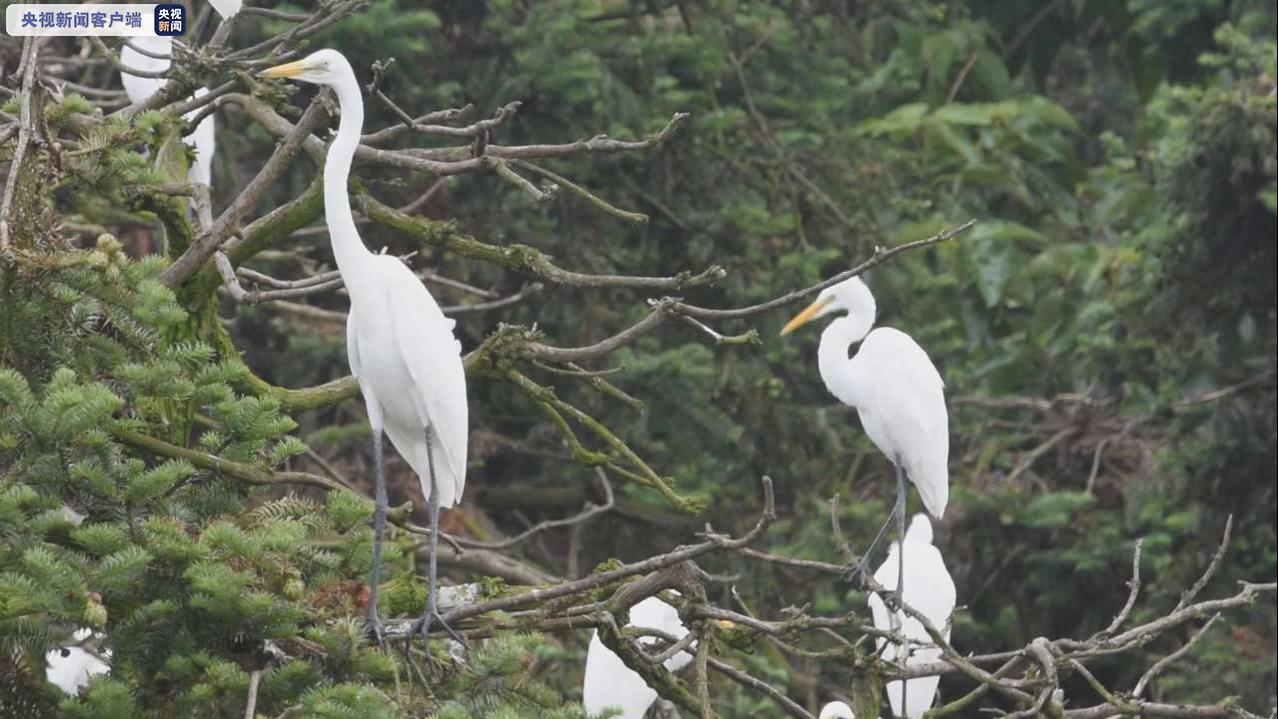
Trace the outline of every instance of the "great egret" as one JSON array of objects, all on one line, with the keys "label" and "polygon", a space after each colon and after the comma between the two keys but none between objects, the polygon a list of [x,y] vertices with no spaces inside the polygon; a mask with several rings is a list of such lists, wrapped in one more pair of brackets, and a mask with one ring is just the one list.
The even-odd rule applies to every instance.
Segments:
[{"label": "great egret", "polygon": [[[894,463],[897,480],[897,497],[892,516],[896,518],[898,538],[905,534],[906,474],[917,489],[927,510],[938,519],[943,515],[948,497],[948,421],[941,377],[925,351],[910,336],[895,329],[883,327],[871,331],[876,317],[876,303],[869,289],[859,277],[854,277],[822,290],[815,301],[786,324],[780,333],[784,335],[817,318],[840,311],[847,313],[833,320],[822,333],[818,351],[819,372],[828,390],[841,401],[856,408],[868,438]],[[890,516],[856,566],[863,575],[869,575],[868,559],[882,541],[891,522]],[[861,347],[854,357],[847,356],[850,345],[860,342]]]},{"label": "great egret", "polygon": [[841,701],[836,701],[826,704],[822,709],[818,719],[855,719],[855,716],[851,708],[845,703]]},{"label": "great egret", "polygon": [[[616,719],[641,719],[659,694],[647,685],[641,676],[626,666],[618,656],[602,643],[596,631],[592,636],[587,656],[583,688],[583,705],[590,715],[598,714],[609,708],[622,710]],[[627,626],[659,630],[681,640],[688,632],[673,606],[654,596],[636,603],[629,611]],[[682,651],[662,662],[665,669],[671,672],[677,672],[691,662],[693,655]],[[656,643],[655,637],[639,640],[644,643]]]},{"label": "great egret", "polygon": [[[110,666],[100,658],[79,646],[70,646],[52,650],[46,653],[46,679],[69,694],[77,694],[80,688],[86,685],[91,677],[106,673],[110,670]],[[76,642],[81,642],[91,637],[92,631],[86,628],[75,631],[74,638]],[[103,656],[110,659],[110,651],[104,651]]]},{"label": "great egret", "polygon": [[[903,542],[893,542],[884,562],[875,573],[874,579],[889,592],[897,587],[898,562],[903,561],[908,582],[900,600],[923,615],[949,640],[949,620],[956,604],[956,589],[939,550],[932,543],[934,530],[927,516],[921,513],[913,517]],[[910,644],[905,648],[880,637],[877,643],[886,661],[903,661],[906,666],[934,661],[941,657],[943,651],[936,646],[920,622],[900,609],[892,613],[878,593],[871,593],[868,600],[875,626],[879,629],[899,632]],[[894,716],[918,719],[932,706],[940,679],[938,675],[887,683],[887,693]]]},{"label": "great egret", "polygon": [[397,257],[370,253],[360,238],[353,219],[347,186],[351,164],[360,139],[363,121],[362,95],[352,68],[342,53],[324,48],[300,60],[261,71],[261,78],[289,78],[333,88],[341,114],[338,131],[328,150],[323,176],[325,215],[335,260],[351,300],[346,330],[348,361],[363,394],[373,435],[375,482],[374,544],[368,612],[368,627],[380,645],[382,638],[377,612],[378,580],[387,501],[383,470],[382,431],[417,474],[429,506],[430,546],[427,608],[413,630],[426,635],[435,620],[452,633],[437,612],[436,573],[439,511],[441,506],[452,507],[460,500],[464,487],[468,430],[468,408],[460,342],[453,336],[454,321],[445,317],[426,287]]},{"label": "great egret", "polygon": [[[139,36],[130,38],[121,51],[121,63],[127,67],[148,72],[164,72],[171,66],[172,37]],[[209,114],[201,120],[191,134],[184,138],[185,143],[194,150],[194,159],[188,171],[188,182],[211,185],[211,168],[215,147],[215,125],[213,115]],[[149,98],[165,84],[166,79],[138,76],[122,72],[121,79],[127,95],[132,103],[142,102]],[[207,93],[207,88],[198,88],[193,95],[197,98]],[[132,43],[143,51],[164,57],[152,57],[136,50],[128,43]],[[193,119],[201,110],[194,110],[184,116],[188,120]]]}]

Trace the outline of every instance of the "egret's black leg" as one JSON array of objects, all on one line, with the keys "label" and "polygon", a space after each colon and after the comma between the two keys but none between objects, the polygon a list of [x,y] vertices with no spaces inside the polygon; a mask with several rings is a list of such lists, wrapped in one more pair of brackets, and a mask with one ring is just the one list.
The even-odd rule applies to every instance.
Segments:
[{"label": "egret's black leg", "polygon": [[384,475],[383,448],[383,431],[379,428],[373,432],[373,442],[375,489],[375,503],[373,521],[374,538],[371,573],[369,581],[369,598],[365,630],[379,645],[384,647],[384,637],[378,613],[379,580],[382,549],[382,541],[388,506]]},{"label": "egret's black leg", "polygon": [[[864,586],[869,578],[874,575],[870,565],[870,560],[874,555],[892,525],[896,510],[895,505],[893,511],[886,519],[867,549],[844,574],[844,580],[850,580],[859,575]],[[900,470],[898,465],[898,479],[900,476]],[[899,494],[896,502],[900,502]]]},{"label": "egret's black leg", "polygon": [[903,604],[904,597],[903,578],[904,571],[905,531],[905,512],[907,504],[907,487],[904,471],[898,463],[896,467],[898,490],[896,506],[894,511],[897,525],[898,545],[898,574],[896,586],[897,598]]},{"label": "egret's black leg", "polygon": [[[898,574],[896,586],[896,602],[900,607],[904,607],[904,589],[903,584],[905,541],[905,513],[907,498],[907,489],[904,471],[898,463],[896,470],[898,485],[898,493],[896,506],[894,512],[897,523],[898,545]],[[905,689],[906,685],[903,680],[901,685],[902,716],[909,716],[907,705],[907,695]],[[909,657],[910,647],[908,640],[901,645],[901,656]],[[904,623],[904,615],[901,622]]]},{"label": "egret's black leg", "polygon": [[431,486],[428,497],[428,505],[430,536],[430,548],[428,574],[428,594],[426,607],[421,618],[413,625],[409,633],[409,637],[420,631],[424,640],[428,640],[429,631],[432,624],[437,622],[454,639],[462,643],[462,637],[446,624],[437,609],[437,560],[438,524],[440,509],[439,493],[432,453],[431,431],[429,426],[426,431],[426,442]]}]

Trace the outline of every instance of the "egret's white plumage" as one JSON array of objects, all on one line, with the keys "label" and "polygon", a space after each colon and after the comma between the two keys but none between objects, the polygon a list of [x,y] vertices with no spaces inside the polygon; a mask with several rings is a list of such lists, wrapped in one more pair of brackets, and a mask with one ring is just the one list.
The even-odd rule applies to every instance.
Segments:
[{"label": "egret's white plumage", "polygon": [[[188,171],[188,182],[211,185],[211,167],[215,150],[215,124],[213,114],[207,114],[197,125],[190,135],[184,136],[184,142],[193,149],[194,159]],[[171,66],[172,37],[138,36],[128,40],[146,52],[167,57],[162,58],[152,57],[136,50],[127,43],[121,51],[121,63],[126,67],[148,72],[164,72]],[[130,102],[139,103],[149,98],[165,84],[166,79],[137,76],[122,71],[121,79]],[[183,116],[188,120],[193,119],[201,110],[194,110]],[[198,97],[207,93],[207,88],[198,88],[193,96]]]},{"label": "egret's white plumage", "polygon": [[365,252],[365,257],[339,264],[344,278],[351,274],[359,275],[358,290],[346,283],[352,299],[347,325],[347,351],[350,368],[360,384],[371,418],[377,413],[389,439],[419,477],[424,497],[430,495],[430,465],[426,450],[426,427],[432,432],[435,476],[439,483],[439,500],[442,507],[452,507],[460,500],[464,486],[467,443],[468,411],[460,343],[453,335],[455,321],[445,317],[423,284],[398,258]]},{"label": "egret's white plumage", "polygon": [[[902,468],[918,490],[928,512],[940,519],[948,501],[948,420],[941,377],[925,351],[909,335],[891,328],[872,329],[876,316],[876,303],[869,289],[858,276],[822,290],[815,302],[792,320],[783,331],[783,335],[813,319],[841,311],[847,313],[833,320],[822,332],[818,353],[819,372],[828,390],[841,401],[856,408],[869,439],[894,463]],[[854,357],[847,356],[851,344],[862,343]]]},{"label": "egret's white plumage", "polygon": [[822,709],[818,719],[855,719],[855,716],[851,708],[845,703],[841,701],[835,701],[826,704]]},{"label": "egret's white plumage", "polygon": [[[69,694],[77,694],[80,688],[88,684],[91,677],[109,672],[110,666],[101,658],[78,646],[70,646],[49,651],[46,655],[46,679]],[[88,628],[77,630],[74,635],[75,642],[81,642],[90,637],[92,632]],[[110,659],[110,650],[103,652],[103,656]]]},{"label": "egret's white plumage", "polygon": [[[618,656],[602,643],[596,630],[592,635],[587,656],[583,689],[583,704],[589,715],[597,714],[608,708],[622,709],[617,719],[641,719],[658,696],[657,692],[646,684],[641,676],[626,666]],[[675,608],[658,597],[648,597],[630,608],[627,626],[657,629],[681,640],[689,631],[682,623]],[[686,666],[694,658],[687,652],[680,652],[665,660],[663,665],[668,671],[677,672]],[[657,643],[657,638],[644,638],[643,643]],[[690,647],[695,651],[695,643]]]},{"label": "egret's white plumage", "polygon": [[465,478],[468,429],[468,410],[460,342],[453,336],[454,321],[446,317],[421,281],[397,258],[371,253],[360,239],[351,210],[347,186],[351,165],[363,128],[363,103],[359,85],[348,61],[337,51],[324,49],[298,61],[270,68],[259,75],[265,78],[288,78],[328,86],[336,93],[340,114],[339,129],[327,153],[323,181],[325,214],[332,250],[352,305],[347,319],[347,347],[349,364],[364,397],[374,439],[376,500],[373,570],[370,582],[369,623],[377,633],[377,582],[380,560],[380,538],[385,519],[386,501],[382,467],[381,439],[383,430],[416,473],[429,504],[432,535],[427,612],[422,619],[427,623],[436,617],[435,567],[439,507],[456,505],[462,495]]},{"label": "egret's white plumage", "polygon": [[[948,639],[950,635],[949,620],[956,604],[956,589],[939,550],[932,544],[933,532],[930,520],[921,512],[913,518],[903,543],[893,542],[884,562],[874,574],[874,579],[888,591],[897,589],[898,559],[904,565],[903,602],[920,613]],[[881,638],[876,642],[886,661],[899,661],[904,655],[906,666],[939,660],[942,654],[919,621],[900,610],[892,613],[878,593],[871,593],[868,601],[877,629],[897,631],[910,642],[907,653],[898,645]],[[887,683],[887,692],[894,716],[918,719],[932,706],[940,679],[937,675]]]}]

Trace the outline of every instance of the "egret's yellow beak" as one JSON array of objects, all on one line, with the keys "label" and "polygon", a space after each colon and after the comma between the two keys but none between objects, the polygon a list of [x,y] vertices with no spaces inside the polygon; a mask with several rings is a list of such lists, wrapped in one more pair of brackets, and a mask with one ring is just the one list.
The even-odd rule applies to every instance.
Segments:
[{"label": "egret's yellow beak", "polygon": [[722,629],[729,630],[735,629],[737,625],[733,622],[729,620],[724,619],[716,620],[716,622]]},{"label": "egret's yellow beak", "polygon": [[303,60],[299,60],[292,62],[283,64],[266,69],[258,73],[257,77],[263,79],[289,78],[297,75],[304,71],[306,67]]},{"label": "egret's yellow beak", "polygon": [[828,299],[819,299],[815,301],[790,320],[782,329],[780,333],[783,336],[790,333],[799,327],[809,322],[827,305],[830,300]]}]

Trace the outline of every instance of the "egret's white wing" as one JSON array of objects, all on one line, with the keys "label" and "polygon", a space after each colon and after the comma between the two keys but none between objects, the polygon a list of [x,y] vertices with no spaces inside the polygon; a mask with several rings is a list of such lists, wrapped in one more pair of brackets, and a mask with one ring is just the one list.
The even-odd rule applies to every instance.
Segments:
[{"label": "egret's white wing", "polygon": [[[602,643],[596,631],[592,636],[587,656],[583,690],[583,704],[588,713],[597,714],[608,708],[615,708],[623,711],[617,719],[640,719],[657,698],[657,692],[646,684],[641,676],[626,666],[622,660]],[[657,597],[650,597],[632,606],[627,626],[657,629],[680,639],[689,632],[679,619],[676,609]],[[681,652],[662,663],[671,672],[683,669],[693,658],[688,652]]]},{"label": "egret's white wing", "polygon": [[[461,499],[465,479],[468,435],[468,410],[464,369],[461,359],[461,344],[453,335],[455,321],[446,317],[421,281],[396,257],[378,257],[384,266],[379,277],[385,281],[396,344],[412,379],[412,386],[401,388],[405,392],[412,393],[425,422],[433,430],[435,467],[442,506],[451,506]],[[413,466],[424,482],[429,478],[428,467]],[[413,458],[405,454],[405,458],[413,463]]]},{"label": "egret's white wing", "polygon": [[938,518],[942,516],[948,499],[948,420],[941,377],[925,351],[907,334],[891,328],[880,328],[869,333],[851,362],[857,377],[866,378],[861,388],[868,400],[857,409],[873,418],[865,423],[867,432],[878,447],[894,461],[903,461],[908,477],[916,487],[929,512]]}]

